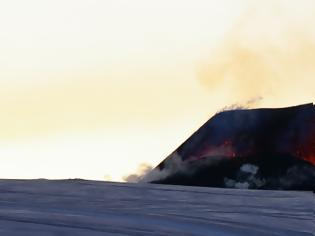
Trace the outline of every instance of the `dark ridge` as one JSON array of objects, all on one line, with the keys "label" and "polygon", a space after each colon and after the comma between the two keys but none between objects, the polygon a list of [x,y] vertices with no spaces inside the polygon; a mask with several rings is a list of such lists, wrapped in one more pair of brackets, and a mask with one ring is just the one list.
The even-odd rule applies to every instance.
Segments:
[{"label": "dark ridge", "polygon": [[[223,158],[220,162],[214,164],[205,160],[200,160],[190,164],[190,171],[178,171],[160,180],[152,181],[152,183],[177,185],[196,186],[221,187],[221,188],[230,187],[235,187],[235,184],[240,183],[247,183],[249,189],[261,189],[284,190],[301,190],[305,191],[315,189],[315,168],[312,164],[289,155],[280,155],[264,157],[259,156],[253,157],[239,157],[232,159]],[[246,164],[248,164],[260,167],[255,175],[241,171],[241,167]],[[227,179],[235,182],[233,186],[226,186]]]},{"label": "dark ridge", "polygon": [[[150,182],[157,183],[204,186],[221,187],[228,187],[228,183],[246,183],[249,188],[270,189],[314,190],[315,184],[315,106],[311,103],[298,106],[283,108],[267,108],[224,111],[217,114],[208,121],[168,157],[155,168],[154,172],[165,172],[160,178],[157,174],[154,179],[150,179],[150,172],[148,176]],[[257,168],[257,173],[248,176],[240,170],[244,164],[251,164],[253,169]]]}]

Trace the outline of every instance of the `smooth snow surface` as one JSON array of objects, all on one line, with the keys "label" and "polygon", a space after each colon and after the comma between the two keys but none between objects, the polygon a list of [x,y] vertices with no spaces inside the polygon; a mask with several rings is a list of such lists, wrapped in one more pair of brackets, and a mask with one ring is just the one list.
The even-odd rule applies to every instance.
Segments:
[{"label": "smooth snow surface", "polygon": [[237,190],[145,184],[130,184],[75,180],[56,181],[38,180],[0,180],[0,235],[7,236],[66,236],[73,235],[80,236],[113,235],[117,236],[128,235],[190,236],[194,235],[211,236],[229,236],[233,235],[242,236],[270,236],[274,235],[293,236],[313,235],[314,229],[314,213],[315,201],[314,194],[310,192],[259,191],[247,190]]}]

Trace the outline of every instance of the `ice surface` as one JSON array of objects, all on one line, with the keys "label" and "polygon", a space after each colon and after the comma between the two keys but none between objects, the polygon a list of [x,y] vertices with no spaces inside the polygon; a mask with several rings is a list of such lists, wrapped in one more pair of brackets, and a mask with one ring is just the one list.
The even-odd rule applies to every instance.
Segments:
[{"label": "ice surface", "polygon": [[58,181],[36,180],[0,180],[0,235],[9,236],[53,236],[76,235],[80,236],[113,235],[117,236],[126,235],[137,236],[141,235],[182,236],[200,235],[205,236],[266,236],[272,235],[295,236],[313,235],[315,231],[314,224],[314,217],[315,201],[314,194],[310,192],[263,191],[207,188],[145,184],[130,184],[76,180]]}]

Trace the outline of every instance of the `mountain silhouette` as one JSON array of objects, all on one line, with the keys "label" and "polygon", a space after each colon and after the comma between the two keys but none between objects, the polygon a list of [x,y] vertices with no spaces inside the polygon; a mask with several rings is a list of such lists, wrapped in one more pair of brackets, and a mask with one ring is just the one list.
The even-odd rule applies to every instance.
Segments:
[{"label": "mountain silhouette", "polygon": [[145,181],[154,183],[184,185],[220,187],[239,188],[266,189],[301,190],[310,190],[315,189],[315,107],[312,103],[303,105],[283,108],[242,109],[219,112],[208,121],[178,148],[154,169],[144,177]]}]

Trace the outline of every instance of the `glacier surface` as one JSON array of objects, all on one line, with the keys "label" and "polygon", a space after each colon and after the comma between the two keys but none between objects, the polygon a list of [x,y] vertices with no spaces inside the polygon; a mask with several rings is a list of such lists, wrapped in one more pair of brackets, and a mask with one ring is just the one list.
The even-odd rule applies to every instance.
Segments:
[{"label": "glacier surface", "polygon": [[84,236],[112,235],[119,236],[127,235],[134,236],[148,235],[171,236],[175,235],[188,236],[198,235],[203,236],[270,236],[274,235],[293,236],[311,236],[315,232],[314,221],[315,198],[313,193],[309,192],[246,190],[225,189],[146,184],[133,184],[93,181],[78,180],[0,180],[0,235],[11,236],[50,236],[54,235],[63,236],[69,235]]}]

